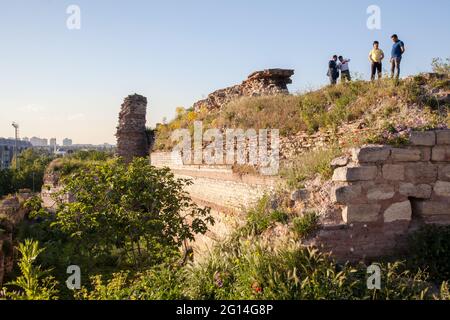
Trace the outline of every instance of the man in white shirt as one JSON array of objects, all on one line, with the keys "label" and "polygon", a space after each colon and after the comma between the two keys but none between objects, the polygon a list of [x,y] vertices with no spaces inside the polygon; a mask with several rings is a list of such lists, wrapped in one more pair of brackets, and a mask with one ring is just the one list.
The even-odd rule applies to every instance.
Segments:
[{"label": "man in white shirt", "polygon": [[343,82],[347,81],[351,81],[351,77],[348,64],[350,61],[350,59],[345,59],[341,56],[339,56],[338,60],[339,58],[338,68],[341,72],[341,81]]}]

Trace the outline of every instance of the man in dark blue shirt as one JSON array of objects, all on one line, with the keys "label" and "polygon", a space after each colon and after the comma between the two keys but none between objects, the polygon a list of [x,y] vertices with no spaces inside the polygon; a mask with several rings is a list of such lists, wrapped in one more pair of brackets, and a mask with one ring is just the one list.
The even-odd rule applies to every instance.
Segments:
[{"label": "man in dark blue shirt", "polygon": [[329,61],[328,67],[328,71],[327,76],[329,77],[331,86],[332,85],[336,85],[337,81],[337,80],[339,77],[339,73],[337,64],[338,56],[336,55],[334,55],[332,59],[332,60]]},{"label": "man in dark blue shirt", "polygon": [[405,52],[405,48],[404,43],[400,40],[396,34],[395,34],[390,38],[393,40],[394,44],[392,48],[391,57],[391,77],[394,78],[394,75],[398,80],[400,76],[400,66],[402,58],[402,56]]}]

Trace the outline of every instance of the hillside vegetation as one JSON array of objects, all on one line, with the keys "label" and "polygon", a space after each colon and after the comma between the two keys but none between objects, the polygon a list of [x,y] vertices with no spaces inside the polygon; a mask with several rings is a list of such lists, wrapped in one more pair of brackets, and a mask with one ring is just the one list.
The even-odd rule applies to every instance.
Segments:
[{"label": "hillside vegetation", "polygon": [[372,130],[372,136],[366,139],[373,139],[377,136],[382,137],[383,133],[408,128],[425,129],[449,124],[448,105],[439,101],[439,93],[450,91],[450,80],[447,68],[441,62],[436,69],[448,73],[419,75],[398,82],[387,79],[373,83],[359,80],[348,83],[325,87],[319,90],[298,94],[244,98],[231,102],[221,110],[208,110],[204,109],[196,112],[191,109],[178,108],[176,118],[167,124],[158,125],[157,130],[156,150],[171,150],[174,144],[169,137],[174,129],[189,128],[192,132],[194,121],[202,121],[204,130],[211,128],[279,129],[281,136],[287,137],[292,136],[300,132],[313,133],[327,130],[336,131],[347,124],[354,122],[359,122],[360,126]]}]

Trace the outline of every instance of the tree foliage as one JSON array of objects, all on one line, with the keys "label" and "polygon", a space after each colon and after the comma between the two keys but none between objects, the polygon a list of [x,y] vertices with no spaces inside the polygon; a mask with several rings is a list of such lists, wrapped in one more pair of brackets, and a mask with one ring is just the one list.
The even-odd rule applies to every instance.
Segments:
[{"label": "tree foliage", "polygon": [[[193,240],[196,234],[206,233],[208,224],[214,223],[208,208],[198,208],[183,189],[192,181],[181,179],[176,179],[169,169],[159,169],[152,167],[146,159],[140,158],[127,165],[119,159],[114,159],[104,162],[89,162],[82,168],[61,180],[64,188],[56,197],[58,208],[50,223],[50,227],[63,233],[76,243],[80,252],[92,259],[104,256],[119,255],[119,259],[135,266],[157,264],[177,252],[185,240]],[[38,215],[47,219],[48,215],[41,211]],[[69,196],[72,201],[66,201]]]},{"label": "tree foliage", "polygon": [[35,264],[37,257],[46,249],[39,248],[39,242],[27,239],[22,244],[21,242],[17,248],[21,256],[18,262],[18,265],[21,275],[7,285],[15,287],[19,290],[13,291],[3,290],[3,295],[10,299],[19,300],[52,300],[57,299],[58,291],[56,288],[58,283],[53,277],[49,275],[50,270],[42,270],[41,266],[36,266]]},{"label": "tree foliage", "polygon": [[[46,168],[53,158],[52,156],[45,152],[32,149],[28,149],[19,154],[18,159],[13,159],[13,163],[11,168],[4,169],[0,170],[0,196],[10,194],[16,192],[20,189],[29,189],[33,191],[40,191],[43,184],[43,179]],[[20,165],[16,166],[18,162]]]}]

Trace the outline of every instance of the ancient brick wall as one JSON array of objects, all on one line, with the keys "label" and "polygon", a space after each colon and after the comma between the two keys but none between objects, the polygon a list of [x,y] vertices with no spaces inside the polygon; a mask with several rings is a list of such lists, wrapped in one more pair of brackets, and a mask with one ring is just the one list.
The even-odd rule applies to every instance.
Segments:
[{"label": "ancient brick wall", "polygon": [[13,236],[15,227],[24,219],[28,211],[27,209],[23,207],[23,203],[32,196],[31,191],[27,190],[23,190],[18,194],[13,196],[9,196],[3,199],[0,199],[0,288],[6,274],[12,271],[14,259],[14,247]]},{"label": "ancient brick wall", "polygon": [[159,152],[150,154],[151,164],[157,167],[166,167],[170,168],[177,178],[186,178],[192,180],[193,184],[185,189],[195,201],[209,206],[219,211],[236,213],[241,212],[243,208],[248,208],[255,204],[265,193],[269,193],[274,190],[279,182],[277,178],[267,176],[241,175],[233,172],[232,166],[226,165],[184,165],[182,161],[181,157],[173,157],[172,153]]},{"label": "ancient brick wall", "polygon": [[288,84],[292,83],[291,77],[294,73],[294,70],[278,69],[266,69],[268,70],[259,71],[252,73],[242,84],[215,91],[209,95],[206,99],[199,101],[194,104],[194,110],[198,111],[202,108],[213,109],[219,109],[231,101],[243,97],[249,97],[270,95],[283,94],[288,94],[289,92],[287,86]]},{"label": "ancient brick wall", "polygon": [[311,243],[331,251],[342,260],[357,260],[363,258],[377,257],[400,251],[405,248],[405,242],[408,234],[424,224],[434,223],[439,224],[450,224],[450,129],[425,132],[412,132],[410,139],[410,145],[400,148],[379,145],[365,146],[359,149],[354,149],[350,158],[345,158],[333,162],[337,165],[333,177],[332,199],[340,209],[341,217],[337,223],[326,226]]},{"label": "ancient brick wall", "polygon": [[242,176],[233,172],[232,166],[223,165],[184,165],[181,156],[174,156],[168,152],[158,152],[150,154],[151,164],[156,167],[169,167],[174,174],[176,178],[188,179],[192,181],[192,185],[186,187],[186,190],[197,205],[202,206],[206,206],[212,209],[211,213],[215,220],[214,226],[210,226],[206,235],[196,237],[196,241],[192,245],[198,257],[210,251],[215,242],[226,237],[234,230],[245,221],[245,215],[246,209],[252,206],[266,194],[271,194],[275,189],[280,181],[276,178],[267,176],[262,176],[248,175]]},{"label": "ancient brick wall", "polygon": [[140,95],[135,94],[127,97],[124,101],[119,116],[119,123],[116,134],[117,140],[117,152],[118,156],[122,157],[126,162],[130,162],[135,157],[144,157],[148,156],[151,143],[151,138],[146,130],[146,119],[147,99]]}]

